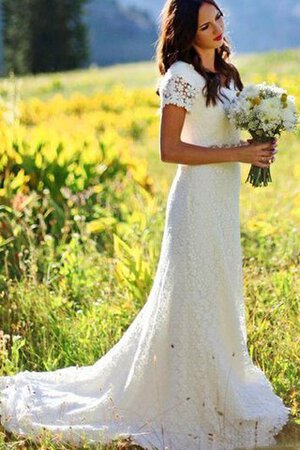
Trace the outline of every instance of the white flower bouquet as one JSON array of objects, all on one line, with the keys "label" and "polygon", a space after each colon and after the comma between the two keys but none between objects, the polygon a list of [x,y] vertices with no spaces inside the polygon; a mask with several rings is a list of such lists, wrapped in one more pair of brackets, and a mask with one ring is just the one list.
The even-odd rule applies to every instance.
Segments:
[{"label": "white flower bouquet", "polygon": [[[296,109],[295,96],[287,95],[287,91],[274,85],[268,85],[264,82],[260,84],[251,84],[246,86],[241,92],[237,92],[235,97],[229,101],[225,107],[226,114],[231,123],[238,128],[247,130],[251,135],[255,142],[262,143],[279,137],[282,131],[293,131],[297,126],[299,119]],[[271,180],[270,167],[264,168],[252,165],[251,166],[247,179],[254,187],[263,185],[266,186]]]}]

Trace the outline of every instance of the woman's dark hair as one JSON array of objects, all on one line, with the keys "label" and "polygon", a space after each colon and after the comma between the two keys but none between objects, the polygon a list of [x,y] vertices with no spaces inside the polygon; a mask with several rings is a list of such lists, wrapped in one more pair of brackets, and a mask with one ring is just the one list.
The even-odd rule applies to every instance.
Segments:
[{"label": "woman's dark hair", "polygon": [[[222,99],[220,96],[221,80],[221,74],[225,79],[225,84],[228,88],[232,79],[235,85],[241,92],[244,87],[239,73],[235,66],[228,61],[231,52],[227,38],[223,36],[223,45],[215,49],[215,65],[217,73],[212,72],[204,68],[200,57],[192,45],[198,29],[198,17],[199,9],[203,3],[208,3],[214,5],[223,16],[222,12],[214,0],[167,0],[160,16],[162,20],[161,25],[160,35],[156,43],[156,61],[160,74],[164,75],[170,66],[176,61],[181,60],[193,65],[196,71],[204,77],[206,81],[203,91],[206,98],[206,106],[211,104],[216,105],[217,98]],[[159,95],[158,88],[155,92]]]}]

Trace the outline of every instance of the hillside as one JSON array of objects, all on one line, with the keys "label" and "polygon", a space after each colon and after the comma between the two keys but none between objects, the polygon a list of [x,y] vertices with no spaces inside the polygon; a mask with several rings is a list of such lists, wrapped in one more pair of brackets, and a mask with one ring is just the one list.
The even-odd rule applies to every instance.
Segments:
[{"label": "hillside", "polygon": [[111,64],[132,61],[146,60],[151,58],[153,51],[152,43],[156,40],[156,28],[150,15],[144,11],[140,11],[136,6],[127,7],[119,3],[115,0],[93,0],[86,5],[86,16],[85,20],[89,30],[90,50],[91,55],[90,62],[103,66]]},{"label": "hillside", "polygon": [[[127,89],[135,89],[152,88],[154,93],[156,81],[158,76],[158,69],[153,61],[138,62],[86,69],[79,69],[71,71],[46,74],[40,74],[32,76],[19,77],[22,82],[22,87],[21,96],[23,100],[33,97],[38,97],[44,100],[49,99],[54,95],[58,93],[66,97],[70,97],[75,91],[85,95],[92,95],[102,90],[108,92],[116,85],[122,85]],[[300,71],[300,45],[298,49],[280,51],[273,51],[262,53],[247,53],[234,56],[232,60],[238,68],[245,83],[252,81],[253,67],[255,67],[255,74],[261,78],[268,76],[268,75],[278,77],[284,81],[289,78],[294,80],[294,85],[298,87],[298,79]],[[0,86],[4,89],[5,79]],[[284,84],[283,87],[289,87]]]}]

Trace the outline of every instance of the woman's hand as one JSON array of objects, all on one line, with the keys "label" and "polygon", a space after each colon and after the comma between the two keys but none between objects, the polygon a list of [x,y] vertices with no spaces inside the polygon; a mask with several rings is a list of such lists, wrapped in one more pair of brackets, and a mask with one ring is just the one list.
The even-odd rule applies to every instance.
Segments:
[{"label": "woman's hand", "polygon": [[268,168],[275,160],[275,155],[277,152],[276,146],[278,140],[274,139],[264,143],[258,143],[251,139],[247,139],[248,145],[245,145],[247,141],[241,141],[242,144],[239,148],[239,161],[242,162],[251,164],[260,167],[264,168]]}]

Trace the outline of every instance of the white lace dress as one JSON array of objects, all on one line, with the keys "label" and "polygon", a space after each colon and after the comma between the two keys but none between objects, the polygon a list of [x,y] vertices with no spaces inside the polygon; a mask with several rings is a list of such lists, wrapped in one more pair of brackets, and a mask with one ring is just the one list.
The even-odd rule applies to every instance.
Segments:
[{"label": "white lace dress", "polygon": [[[75,444],[80,444],[82,438],[91,443],[98,442],[107,443],[116,437],[131,436],[132,440],[146,449],[171,450],[213,450],[248,449],[275,444],[274,437],[288,420],[290,410],[275,393],[270,382],[252,361],[247,350],[243,292],[242,259],[239,216],[240,162],[227,162],[192,166],[179,164],[168,195],[164,230],[159,261],[152,288],[145,304],[120,340],[92,366],[73,366],[50,372],[23,372],[13,376],[0,378],[1,403],[0,408],[2,425],[8,430],[25,435],[37,436],[44,428]],[[240,140],[239,132],[230,126],[220,100],[216,107],[206,107],[202,90],[204,80],[191,65],[177,60],[160,80],[161,108],[171,102],[187,109],[182,134],[182,141],[205,146],[238,144]],[[234,94],[233,84],[229,89],[221,88],[229,96]]]}]

